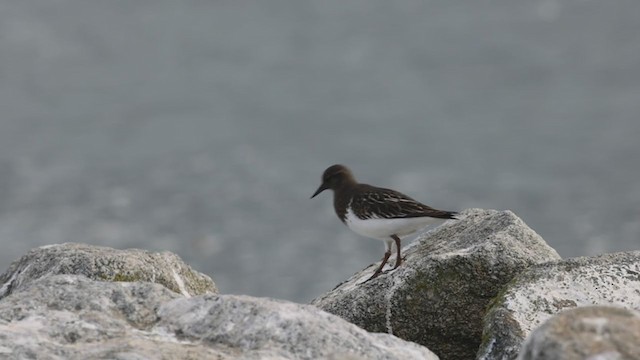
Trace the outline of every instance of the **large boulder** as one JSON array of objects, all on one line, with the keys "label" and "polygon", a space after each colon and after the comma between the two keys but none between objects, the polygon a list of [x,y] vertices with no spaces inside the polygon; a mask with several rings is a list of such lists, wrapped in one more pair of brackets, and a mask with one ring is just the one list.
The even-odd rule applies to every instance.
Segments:
[{"label": "large boulder", "polygon": [[426,359],[438,359],[438,357],[426,348],[387,334],[372,334],[333,315],[320,310],[313,306],[297,304],[284,301],[237,295],[209,295],[196,298],[175,300],[161,307],[159,313],[161,320],[157,325],[168,333],[177,334],[180,339],[216,346],[224,346],[252,353],[268,350],[267,354],[287,359]]},{"label": "large boulder", "polygon": [[531,333],[525,342],[518,359],[523,360],[579,360],[583,359],[614,360],[640,360],[640,313],[632,310],[622,308],[599,306],[589,306],[565,310],[552,317]]},{"label": "large boulder", "polygon": [[418,240],[402,250],[406,259],[402,266],[368,282],[364,281],[374,272],[375,264],[355,275],[328,293],[314,300],[312,304],[372,332],[385,332],[426,346],[445,359],[473,359],[481,342],[482,330],[482,320],[488,304],[515,275],[532,265],[560,259],[559,255],[519,218],[509,211],[471,209],[463,212],[458,220],[449,221],[432,231],[420,236]]},{"label": "large boulder", "polygon": [[0,276],[0,299],[26,284],[42,277],[63,274],[83,275],[91,279],[103,281],[136,282],[151,282],[160,284],[177,293],[187,296],[209,293],[217,293],[218,289],[211,278],[201,273],[195,271],[181,260],[177,255],[170,252],[154,253],[144,250],[135,249],[121,250],[111,248],[75,243],[43,246],[31,250],[21,258],[11,264],[8,270]]},{"label": "large boulder", "polygon": [[575,258],[533,266],[517,276],[493,302],[485,320],[483,343],[478,353],[478,358],[487,360],[500,359],[516,359],[524,339],[536,328],[552,316],[564,309],[592,305],[612,305],[630,309],[640,309],[640,251],[630,252],[609,254],[593,257],[585,257]]},{"label": "large boulder", "polygon": [[[0,358],[7,359],[155,359],[187,358],[185,348],[173,336],[159,333],[154,334],[149,330],[158,321],[156,311],[162,304],[181,296],[158,284],[137,282],[108,282],[92,281],[84,276],[68,275],[52,275],[30,281],[0,300]],[[191,354],[217,356],[224,353],[202,346],[190,349]]]},{"label": "large boulder", "polygon": [[427,348],[384,334],[371,334],[337,317],[321,311],[313,306],[242,296],[208,294],[187,298],[161,285],[147,282],[113,282],[95,281],[81,275],[50,275],[25,283],[0,301],[0,359],[189,359],[318,359],[438,359]]}]

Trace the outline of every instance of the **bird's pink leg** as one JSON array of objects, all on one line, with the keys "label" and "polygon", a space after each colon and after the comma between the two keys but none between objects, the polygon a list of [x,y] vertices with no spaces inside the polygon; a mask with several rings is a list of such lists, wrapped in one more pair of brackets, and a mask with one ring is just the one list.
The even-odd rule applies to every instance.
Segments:
[{"label": "bird's pink leg", "polygon": [[371,280],[371,279],[375,278],[381,274],[384,266],[387,262],[391,254],[391,250],[389,248],[385,253],[381,263],[380,265],[374,273],[367,281]]},{"label": "bird's pink leg", "polygon": [[395,242],[397,250],[397,257],[395,265],[393,269],[394,269],[398,268],[401,264],[402,262],[401,253],[401,242],[400,238],[396,235],[391,235],[391,237]]}]

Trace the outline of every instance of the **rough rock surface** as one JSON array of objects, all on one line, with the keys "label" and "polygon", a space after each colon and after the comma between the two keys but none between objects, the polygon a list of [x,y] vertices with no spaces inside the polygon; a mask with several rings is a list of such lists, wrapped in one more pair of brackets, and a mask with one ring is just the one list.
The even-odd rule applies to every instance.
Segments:
[{"label": "rough rock surface", "polygon": [[[93,281],[83,276],[65,275],[53,275],[34,280],[24,285],[0,301],[0,359],[138,359],[183,358],[177,338],[160,334],[144,336],[142,331],[151,327],[158,320],[155,311],[161,304],[181,296],[158,284],[133,282],[121,283]],[[211,351],[212,359],[220,352]]]},{"label": "rough rock surface", "polygon": [[523,360],[578,360],[587,359],[607,360],[640,359],[640,312],[614,307],[590,306],[576,308],[563,311],[552,317],[531,333],[525,342],[518,359]]},{"label": "rough rock surface", "polygon": [[205,344],[222,345],[245,350],[269,349],[275,354],[284,358],[291,358],[318,359],[324,358],[343,359],[351,358],[364,359],[437,359],[437,356],[424,347],[386,334],[372,334],[335,316],[320,310],[313,306],[268,299],[259,299],[247,296],[233,295],[208,295],[196,298],[175,300],[159,309],[161,320],[158,326],[166,328],[171,333],[180,334],[181,339],[196,340]]},{"label": "rough rock surface", "polygon": [[481,342],[482,330],[482,320],[489,302],[515,275],[531,265],[559,259],[559,255],[537,234],[510,211],[471,209],[463,212],[458,220],[449,221],[423,236],[402,251],[407,260],[399,268],[370,281],[364,282],[374,271],[375,264],[357,274],[330,292],[314,300],[312,304],[372,332],[386,332],[426,346],[444,359],[473,359]]},{"label": "rough rock surface", "polygon": [[0,299],[14,291],[23,285],[42,277],[60,274],[83,275],[95,280],[133,282],[137,281],[158,283],[175,292],[188,296],[218,292],[215,284],[211,278],[193,270],[176,255],[170,252],[155,253],[137,249],[119,250],[111,248],[74,243],[44,246],[33,249],[21,258],[11,264],[8,270],[0,276]]},{"label": "rough rock surface", "polygon": [[552,316],[564,309],[592,305],[613,305],[630,309],[640,309],[640,251],[609,254],[600,256],[575,258],[533,266],[517,276],[493,302],[485,320],[483,343],[478,354],[478,359],[515,359],[525,338],[537,327]]},{"label": "rough rock surface", "polygon": [[158,284],[139,282],[113,282],[95,281],[81,275],[50,275],[25,283],[0,301],[0,358],[5,359],[218,359],[314,359],[318,358],[339,359],[438,359],[428,349],[385,334],[371,334],[332,315],[323,312],[312,306],[241,296],[208,294],[187,298]]}]

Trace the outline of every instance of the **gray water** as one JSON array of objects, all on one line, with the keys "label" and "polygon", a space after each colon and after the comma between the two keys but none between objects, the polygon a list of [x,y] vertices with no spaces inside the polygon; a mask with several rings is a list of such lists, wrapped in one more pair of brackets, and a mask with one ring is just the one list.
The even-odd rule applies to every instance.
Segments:
[{"label": "gray water", "polygon": [[477,207],[513,210],[565,257],[640,249],[640,142],[640,0],[553,0],[341,1],[168,1],[27,0],[0,2],[0,271],[33,246],[73,241],[123,248],[175,251],[196,269],[212,276],[223,292],[309,301],[383,255],[383,244],[352,234],[333,214],[330,192],[309,201],[324,169],[334,163],[348,164],[361,181],[394,188],[435,207],[451,210]]}]

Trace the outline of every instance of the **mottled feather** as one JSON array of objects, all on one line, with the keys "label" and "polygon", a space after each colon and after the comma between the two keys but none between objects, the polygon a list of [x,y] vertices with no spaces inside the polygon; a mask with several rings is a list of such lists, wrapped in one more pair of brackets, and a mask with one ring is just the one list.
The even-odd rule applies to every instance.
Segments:
[{"label": "mottled feather", "polygon": [[336,197],[335,208],[338,215],[343,222],[345,221],[347,208],[351,208],[355,215],[361,219],[386,218],[390,219],[397,218],[429,217],[445,219],[451,219],[455,218],[456,212],[438,210],[430,207],[419,202],[406,195],[394,190],[376,187],[365,184],[358,184],[343,193],[341,197]]}]

